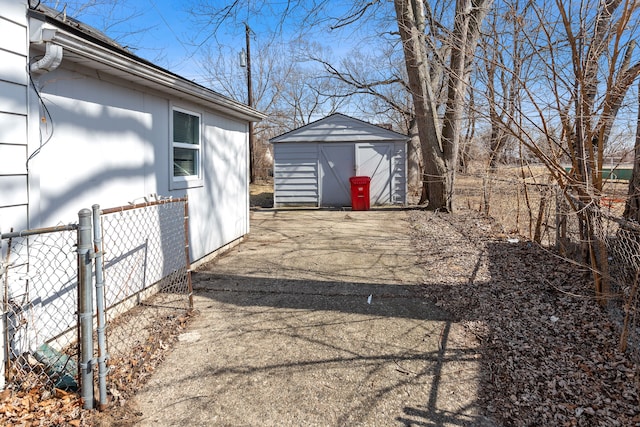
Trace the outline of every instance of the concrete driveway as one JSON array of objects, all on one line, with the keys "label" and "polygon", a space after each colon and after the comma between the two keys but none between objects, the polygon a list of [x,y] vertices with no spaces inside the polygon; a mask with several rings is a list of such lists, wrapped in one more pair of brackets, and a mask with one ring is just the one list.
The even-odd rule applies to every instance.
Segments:
[{"label": "concrete driveway", "polygon": [[197,315],[170,354],[133,402],[141,414],[140,426],[204,425],[209,426],[442,426],[487,425],[476,409],[478,351],[448,314],[416,295],[417,286],[426,282],[425,267],[414,249],[408,211],[386,210],[362,212],[303,210],[295,211],[253,211],[249,239],[215,261],[201,268],[193,277]]}]

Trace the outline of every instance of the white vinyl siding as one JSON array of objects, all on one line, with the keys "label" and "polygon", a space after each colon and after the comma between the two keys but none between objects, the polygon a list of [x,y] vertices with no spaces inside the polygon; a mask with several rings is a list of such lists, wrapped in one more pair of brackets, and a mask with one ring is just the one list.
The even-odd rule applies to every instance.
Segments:
[{"label": "white vinyl siding", "polygon": [[28,46],[27,25],[25,13],[27,5],[22,2],[2,2],[0,10],[0,60],[0,218],[0,231],[7,232],[12,228],[16,230],[27,228],[27,217],[28,199],[26,163],[28,154],[27,105],[27,88],[28,82],[26,70],[28,62]]},{"label": "white vinyl siding", "polygon": [[317,206],[319,202],[318,148],[318,144],[299,144],[293,143],[285,146],[274,144],[274,202],[276,207],[290,205],[299,205]]},{"label": "white vinyl siding", "polygon": [[0,143],[9,144],[17,144],[26,146],[27,124],[27,116],[23,114],[13,114],[0,112]]}]

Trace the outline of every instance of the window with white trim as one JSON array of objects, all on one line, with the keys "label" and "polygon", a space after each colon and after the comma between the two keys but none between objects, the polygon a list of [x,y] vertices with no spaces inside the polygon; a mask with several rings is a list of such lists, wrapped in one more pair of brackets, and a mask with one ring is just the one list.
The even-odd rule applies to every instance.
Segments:
[{"label": "window with white trim", "polygon": [[201,161],[202,157],[201,130],[201,115],[199,114],[176,108],[172,109],[172,149],[171,153],[172,167],[172,188],[185,188],[202,185],[202,180]]}]

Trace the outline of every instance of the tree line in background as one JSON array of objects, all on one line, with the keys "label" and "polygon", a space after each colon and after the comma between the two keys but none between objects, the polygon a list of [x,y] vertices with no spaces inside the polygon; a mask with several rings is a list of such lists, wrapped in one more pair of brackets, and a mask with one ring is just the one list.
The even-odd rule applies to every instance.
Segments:
[{"label": "tree line in background", "polygon": [[[390,125],[396,130],[416,137],[411,143],[412,186],[424,185],[423,201],[432,209],[453,211],[455,173],[468,165],[469,159],[483,153],[488,169],[502,163],[534,160],[543,163],[561,186],[570,186],[588,195],[602,190],[601,168],[607,154],[619,154],[620,146],[631,151],[637,103],[630,90],[640,71],[635,41],[638,35],[637,0],[582,0],[574,3],[561,0],[441,0],[354,1],[351,5],[336,7],[339,2],[327,0],[291,1],[278,6],[268,0],[189,1],[194,33],[210,35],[201,43],[195,39],[183,42],[202,47],[194,58],[203,69],[199,81],[235,99],[246,101],[246,78],[237,62],[241,45],[225,46],[216,35],[230,28],[242,29],[257,21],[270,21],[270,31],[252,32],[253,95],[255,107],[270,115],[256,130],[261,141],[303,125],[339,110],[374,123]],[[100,15],[101,29],[119,35],[118,25],[143,13],[124,0],[79,0],[72,2],[48,1],[50,5],[81,15]],[[128,28],[130,37],[143,30]]]}]

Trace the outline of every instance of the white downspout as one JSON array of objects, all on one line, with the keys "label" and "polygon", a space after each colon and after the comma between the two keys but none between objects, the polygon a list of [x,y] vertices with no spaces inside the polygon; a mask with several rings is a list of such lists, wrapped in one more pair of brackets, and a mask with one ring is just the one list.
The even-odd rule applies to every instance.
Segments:
[{"label": "white downspout", "polygon": [[45,55],[41,59],[36,62],[31,64],[30,69],[31,73],[42,73],[52,71],[56,69],[60,64],[62,60],[63,52],[62,47],[51,42],[46,42],[46,48]]},{"label": "white downspout", "polygon": [[[57,29],[43,27],[44,24],[30,18],[30,35],[29,40],[30,44],[37,45],[45,44],[45,53],[43,57],[36,61],[28,65],[29,77],[32,83],[33,89],[37,94],[38,99],[43,102],[39,94],[41,88],[39,83],[40,77],[46,73],[54,70],[60,66],[63,56],[63,47],[54,43],[54,39],[57,33]],[[33,188],[37,188],[37,192],[39,195],[39,175],[28,166],[30,161],[42,147],[42,140],[40,140],[39,147],[31,153],[27,159],[27,229],[31,228],[32,224],[34,207],[32,201],[32,194]],[[42,123],[40,119],[43,113],[35,113],[31,92],[29,90],[28,105],[28,124],[28,147],[33,148],[34,139],[30,135],[33,121],[40,132]],[[38,120],[32,120],[31,118],[34,114],[38,114]],[[35,217],[39,218],[39,212]],[[42,108],[39,104],[38,109]],[[36,130],[35,135],[39,134]]]}]

